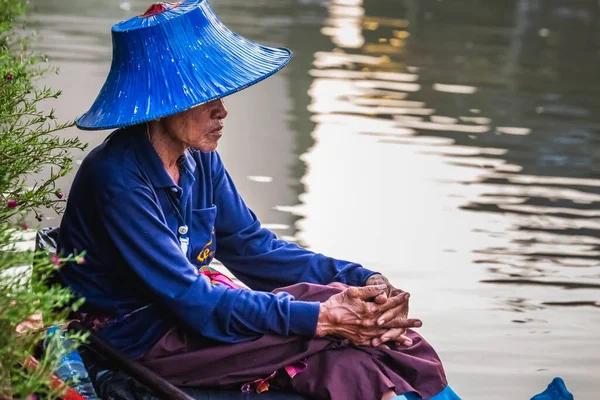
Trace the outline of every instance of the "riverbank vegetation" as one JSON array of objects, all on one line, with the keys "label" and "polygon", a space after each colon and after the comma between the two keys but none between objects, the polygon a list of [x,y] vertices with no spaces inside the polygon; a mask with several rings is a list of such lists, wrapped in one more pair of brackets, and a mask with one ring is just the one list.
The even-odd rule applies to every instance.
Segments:
[{"label": "riverbank vegetation", "polygon": [[[64,350],[57,348],[43,360],[35,371],[23,366],[36,349],[44,334],[43,326],[63,323],[73,306],[70,290],[49,283],[51,277],[64,260],[44,254],[34,254],[33,249],[23,243],[49,211],[60,212],[65,204],[64,194],[57,185],[58,180],[69,172],[72,166],[72,153],[86,147],[77,139],[63,139],[58,133],[73,123],[57,121],[52,110],[47,108],[61,91],[40,86],[40,78],[45,74],[53,72],[43,56],[31,51],[28,30],[23,28],[23,15],[26,10],[26,2],[19,0],[0,0],[0,303],[0,399],[56,398],[58,392],[50,389],[48,383],[55,365]],[[35,255],[37,262],[34,270],[31,266]],[[71,257],[82,262],[82,257]]]}]

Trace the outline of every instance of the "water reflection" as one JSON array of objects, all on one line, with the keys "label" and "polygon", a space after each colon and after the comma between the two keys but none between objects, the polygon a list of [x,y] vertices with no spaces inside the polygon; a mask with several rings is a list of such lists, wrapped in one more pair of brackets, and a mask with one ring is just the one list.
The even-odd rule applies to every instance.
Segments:
[{"label": "water reflection", "polygon": [[[478,281],[480,306],[492,310],[533,315],[527,318],[508,319],[514,323],[550,324],[549,328],[528,330],[528,334],[567,334],[568,328],[558,325],[556,307],[583,308],[578,315],[596,321],[600,284],[600,253],[598,212],[600,185],[597,175],[598,120],[591,112],[599,103],[591,95],[599,80],[591,71],[599,65],[586,44],[569,46],[592,34],[598,7],[594,1],[572,7],[556,2],[542,10],[534,1],[496,2],[477,2],[407,1],[391,16],[384,1],[332,1],[322,34],[330,37],[333,49],[314,53],[309,109],[314,115],[313,145],[301,158],[308,166],[301,206],[291,210],[302,217],[298,224],[301,241],[321,251],[357,259],[394,277],[419,295],[420,307],[441,307],[432,290],[453,291],[448,301],[458,306],[461,294],[473,290],[465,281]],[[573,57],[583,64],[581,75],[573,70]]]},{"label": "water reflection", "polygon": [[[530,93],[523,87],[517,99],[512,92],[516,75],[534,75],[537,65],[527,68],[514,49],[530,43],[531,29],[520,25],[541,23],[534,2],[521,2],[513,9],[518,22],[516,35],[508,17],[509,7],[499,7],[505,12],[499,17],[486,14],[497,24],[493,29],[469,27],[468,17],[479,18],[490,9],[473,5],[472,15],[447,13],[449,2],[405,2],[405,18],[380,17],[377,11],[378,2],[334,1],[329,8],[330,17],[322,31],[337,47],[333,51],[315,53],[310,109],[318,125],[313,133],[316,144],[304,158],[314,169],[323,142],[333,141],[332,146],[354,152],[347,162],[359,165],[357,172],[349,166],[327,184],[338,192],[353,195],[351,210],[369,203],[374,184],[394,185],[382,177],[381,160],[364,150],[367,146],[379,155],[384,150],[376,144],[412,146],[410,166],[425,155],[442,156],[441,165],[455,167],[446,180],[441,174],[424,171],[427,178],[443,183],[445,196],[458,194],[463,199],[460,210],[502,214],[506,223],[503,232],[486,230],[487,218],[481,217],[481,229],[472,227],[475,232],[503,242],[500,246],[471,249],[478,264],[496,264],[495,257],[512,258],[527,264],[526,271],[535,270],[535,263],[598,268],[597,223],[588,219],[596,213],[578,211],[584,208],[596,209],[600,181],[584,178],[570,169],[593,168],[593,136],[582,127],[591,124],[589,112],[580,106],[564,104],[565,94]],[[461,35],[468,35],[467,50],[479,46],[477,39],[489,47],[492,35],[509,39],[513,75],[504,75],[506,87],[492,87],[486,77],[476,73],[466,74],[458,67],[484,61],[488,67],[492,58],[480,50],[468,56],[455,56],[455,66],[431,67],[441,59],[439,50],[457,42]],[[325,226],[344,222],[319,220],[314,229],[322,232],[311,241],[310,224],[317,208],[325,207],[325,196],[332,205],[341,200],[338,196],[331,198],[331,189],[313,201],[310,193],[316,184],[309,175],[305,179],[308,183],[301,237],[308,243],[323,243]],[[335,174],[327,151],[323,151],[323,171],[318,170],[318,176]],[[580,273],[572,277],[583,281],[564,283],[569,287],[597,287]],[[489,271],[500,278],[486,282],[505,282],[500,277],[512,276],[511,268],[498,268]],[[498,107],[507,98],[514,102],[527,102],[531,108],[519,111],[509,105]],[[558,128],[552,115],[582,118]],[[423,49],[434,46],[433,39],[439,43],[424,64],[418,62]],[[547,267],[538,277],[540,285],[555,272]],[[536,207],[530,203],[546,198],[554,207]],[[374,161],[377,165],[378,178],[367,172]],[[573,228],[590,237],[583,245],[580,235],[574,235]],[[384,221],[364,222],[380,229]],[[535,106],[540,101],[554,101],[552,106]],[[369,140],[354,138],[353,134],[369,135]],[[448,33],[451,28],[455,35],[439,36],[440,31]],[[407,61],[418,64],[418,68],[408,68]],[[505,47],[497,45],[494,52],[506,51]],[[557,13],[564,14],[568,8],[561,7]],[[589,15],[580,9],[574,15]],[[388,235],[399,234],[393,227]],[[437,31],[435,38],[426,32]],[[522,285],[522,280],[507,280]],[[565,89],[557,86],[553,92]]]},{"label": "water reflection", "polygon": [[[384,273],[413,293],[413,310],[427,322],[422,331],[443,356],[451,380],[465,398],[526,398],[542,388],[553,375],[563,375],[579,399],[595,398],[594,378],[599,374],[600,355],[591,353],[600,323],[600,239],[599,118],[595,113],[600,83],[595,33],[600,13],[597,1],[535,0],[331,0],[215,0],[211,3],[222,20],[236,31],[257,41],[290,47],[296,55],[292,63],[276,76],[227,100],[230,113],[220,151],[242,194],[264,223],[281,236],[341,258],[357,260]],[[91,103],[105,76],[110,58],[109,26],[116,20],[145,11],[147,1],[59,2],[36,0],[32,3],[39,25],[42,47],[63,70],[61,77],[48,77],[48,84],[65,90],[57,106],[58,117],[73,118]],[[94,147],[106,133],[83,135]]]}]

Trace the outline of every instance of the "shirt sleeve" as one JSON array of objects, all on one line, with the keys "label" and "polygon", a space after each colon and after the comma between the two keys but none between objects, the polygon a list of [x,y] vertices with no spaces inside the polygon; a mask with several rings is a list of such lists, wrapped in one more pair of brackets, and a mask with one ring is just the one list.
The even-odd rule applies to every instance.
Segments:
[{"label": "shirt sleeve", "polygon": [[232,289],[220,284],[211,284],[204,275],[198,275],[195,268],[182,253],[176,235],[168,228],[162,210],[154,193],[147,188],[139,187],[120,194],[105,206],[103,218],[107,232],[124,259],[125,264],[137,274],[155,296],[157,303],[165,307],[193,329],[205,336],[224,342],[238,342],[257,338],[263,334],[314,336],[319,312],[319,303],[297,301],[289,294],[275,294],[239,289]]},{"label": "shirt sleeve", "polygon": [[302,282],[324,284],[339,282],[353,286],[363,286],[368,278],[375,273],[356,263],[336,259],[310,251],[277,238],[274,233],[262,227],[256,216],[246,205],[221,161],[218,153],[214,152],[212,162],[214,202],[217,207],[217,214],[215,226],[217,238],[216,257],[244,283],[254,289],[270,291],[276,288]]}]

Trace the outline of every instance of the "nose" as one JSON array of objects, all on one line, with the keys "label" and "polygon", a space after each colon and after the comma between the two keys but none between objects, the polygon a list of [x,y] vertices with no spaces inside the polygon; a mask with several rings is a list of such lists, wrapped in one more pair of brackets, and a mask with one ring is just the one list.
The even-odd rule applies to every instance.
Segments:
[{"label": "nose", "polygon": [[228,114],[228,110],[225,106],[223,99],[216,99],[214,107],[212,111],[212,117],[215,119],[222,119],[226,118]]}]

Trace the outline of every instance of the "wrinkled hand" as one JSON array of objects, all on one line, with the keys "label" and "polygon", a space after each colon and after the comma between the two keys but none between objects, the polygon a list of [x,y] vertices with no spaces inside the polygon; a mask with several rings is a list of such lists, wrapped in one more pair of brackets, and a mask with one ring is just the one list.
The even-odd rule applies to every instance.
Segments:
[{"label": "wrinkled hand", "polygon": [[[388,299],[386,303],[381,306],[383,310],[387,310],[378,318],[377,323],[379,327],[386,327],[390,329],[379,337],[372,340],[371,345],[375,347],[381,346],[388,347],[383,344],[389,342],[393,342],[408,346],[412,346],[412,340],[405,335],[407,328],[416,327],[421,327],[423,323],[419,320],[412,320],[408,318],[409,304],[410,293],[403,292]],[[411,327],[405,322],[414,321]]]},{"label": "wrinkled hand", "polygon": [[[384,304],[389,301],[395,302],[389,306],[397,305],[394,307],[386,307],[389,311],[378,320],[378,326],[386,326],[386,322],[395,319],[408,319],[409,305],[409,301],[410,294],[394,287],[385,276],[378,274],[374,274],[366,280],[366,285],[386,285],[386,292],[376,297],[374,301],[379,304]],[[405,335],[406,328],[392,328],[380,337],[375,338],[370,342],[373,347],[382,346],[390,348],[382,344],[388,342],[394,342],[408,346],[412,346],[412,340]],[[422,323],[417,326],[416,327],[422,326]]]},{"label": "wrinkled hand", "polygon": [[317,336],[321,337],[329,335],[346,338],[356,345],[372,345],[374,340],[390,334],[395,339],[397,335],[395,329],[405,329],[411,327],[417,327],[422,324],[419,320],[407,318],[406,313],[401,312],[403,305],[407,300],[407,296],[403,294],[391,298],[382,305],[368,300],[374,299],[384,293],[387,289],[387,285],[376,285],[378,286],[353,287],[333,296],[321,305],[321,309],[317,326]]},{"label": "wrinkled hand", "polygon": [[394,287],[386,277],[380,274],[374,274],[369,277],[366,282],[365,286],[381,285],[385,285],[386,289],[384,293],[380,295],[375,298],[375,302],[378,304],[384,304],[389,297],[395,296],[403,292],[403,291]]},{"label": "wrinkled hand", "polygon": [[372,339],[380,336],[388,330],[384,328],[376,328],[376,319],[381,314],[376,303],[366,301],[374,298],[383,293],[386,287],[382,285],[379,286],[351,287],[338,294],[332,296],[325,302],[321,304],[316,333],[318,337],[331,336],[341,337],[349,340],[356,345],[368,345]]}]

